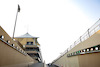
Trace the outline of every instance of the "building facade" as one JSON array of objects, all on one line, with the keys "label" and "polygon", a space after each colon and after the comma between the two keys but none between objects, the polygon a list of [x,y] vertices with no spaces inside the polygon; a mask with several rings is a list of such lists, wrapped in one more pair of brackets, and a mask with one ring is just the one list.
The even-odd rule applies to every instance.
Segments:
[{"label": "building facade", "polygon": [[17,37],[15,37],[15,38],[18,44],[19,42],[20,45],[27,54],[35,60],[35,63],[40,62],[42,62],[42,58],[41,54],[40,45],[37,40],[38,38],[39,37],[34,37],[32,36],[28,33],[25,34],[21,36]]}]

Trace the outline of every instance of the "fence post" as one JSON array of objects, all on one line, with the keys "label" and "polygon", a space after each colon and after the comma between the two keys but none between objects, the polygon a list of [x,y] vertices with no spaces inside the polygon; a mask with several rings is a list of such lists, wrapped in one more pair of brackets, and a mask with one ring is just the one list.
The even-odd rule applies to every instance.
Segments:
[{"label": "fence post", "polygon": [[74,46],[76,42],[75,40],[74,44]]},{"label": "fence post", "polygon": [[67,51],[68,53],[68,48]]},{"label": "fence post", "polygon": [[89,29],[87,31],[88,33],[89,38],[90,36]]},{"label": "fence post", "polygon": [[73,45],[70,45],[70,49],[71,51],[71,46]]},{"label": "fence post", "polygon": [[80,42],[82,42],[81,37],[80,35]]}]

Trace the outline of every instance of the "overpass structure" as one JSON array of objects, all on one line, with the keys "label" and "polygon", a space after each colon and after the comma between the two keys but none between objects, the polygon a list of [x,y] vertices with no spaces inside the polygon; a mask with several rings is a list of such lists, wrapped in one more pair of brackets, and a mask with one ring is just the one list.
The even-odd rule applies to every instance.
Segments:
[{"label": "overpass structure", "polygon": [[100,67],[100,20],[99,20],[91,27],[81,36],[80,37],[79,39],[75,41],[73,45],[69,46],[71,47],[69,48],[62,53],[64,54],[61,55],[51,63],[61,67]]}]

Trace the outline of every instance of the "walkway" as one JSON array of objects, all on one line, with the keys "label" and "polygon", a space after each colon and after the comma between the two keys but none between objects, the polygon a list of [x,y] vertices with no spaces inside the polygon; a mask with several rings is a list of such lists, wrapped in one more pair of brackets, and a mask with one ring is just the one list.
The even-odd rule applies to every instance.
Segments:
[{"label": "walkway", "polygon": [[43,63],[36,63],[30,66],[28,67],[43,67],[44,66]]},{"label": "walkway", "polygon": [[52,65],[47,66],[49,67],[59,67],[59,66],[52,64]]},{"label": "walkway", "polygon": [[47,65],[43,63],[36,63],[28,67],[57,67],[59,66],[53,65]]}]

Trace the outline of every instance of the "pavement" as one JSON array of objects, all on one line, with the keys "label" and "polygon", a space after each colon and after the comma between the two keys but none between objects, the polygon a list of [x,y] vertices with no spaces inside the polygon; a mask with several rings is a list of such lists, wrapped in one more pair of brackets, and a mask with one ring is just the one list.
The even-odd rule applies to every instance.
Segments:
[{"label": "pavement", "polygon": [[44,63],[36,63],[28,67],[57,67],[59,66],[53,65],[47,65]]},{"label": "pavement", "polygon": [[59,67],[59,66],[52,64],[52,65],[47,66],[49,67]]},{"label": "pavement", "polygon": [[28,67],[44,67],[44,64],[42,63],[36,63],[30,66]]}]

